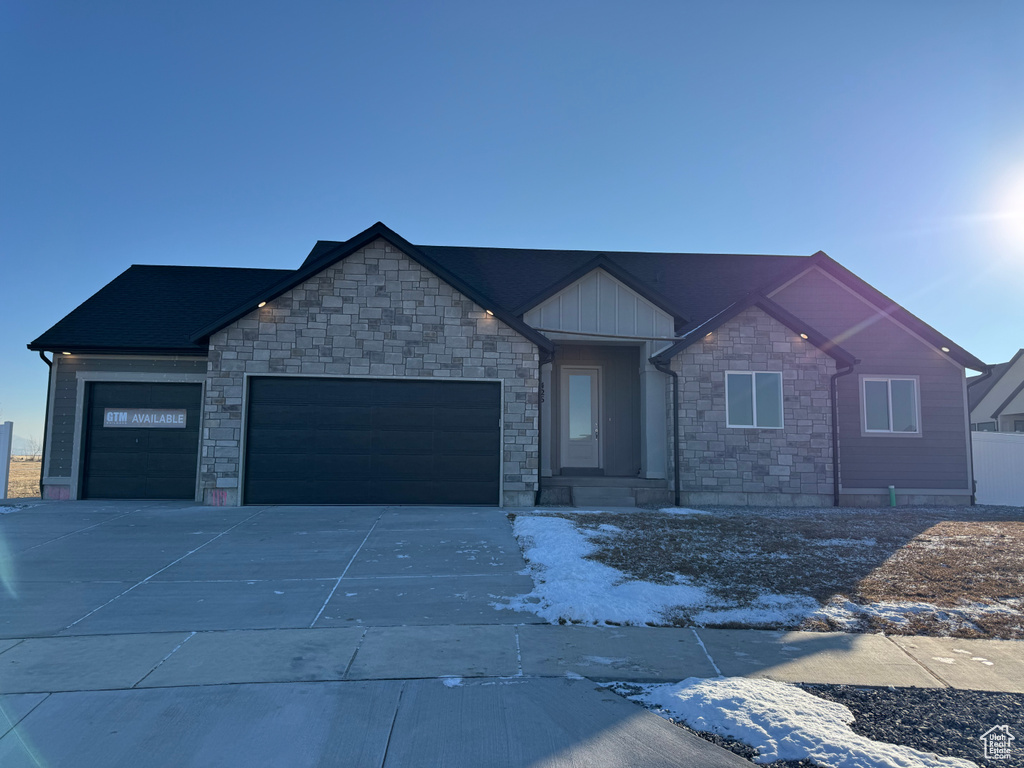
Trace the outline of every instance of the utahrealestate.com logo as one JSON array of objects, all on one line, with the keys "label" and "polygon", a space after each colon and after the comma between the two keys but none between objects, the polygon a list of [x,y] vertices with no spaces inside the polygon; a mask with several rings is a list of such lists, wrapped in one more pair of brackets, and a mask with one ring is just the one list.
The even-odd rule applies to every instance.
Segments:
[{"label": "utahrealestate.com logo", "polygon": [[1005,725],[998,725],[991,728],[979,737],[983,742],[984,746],[984,756],[988,759],[1009,759],[1011,751],[1011,743],[1017,738],[1010,733],[1009,726]]}]

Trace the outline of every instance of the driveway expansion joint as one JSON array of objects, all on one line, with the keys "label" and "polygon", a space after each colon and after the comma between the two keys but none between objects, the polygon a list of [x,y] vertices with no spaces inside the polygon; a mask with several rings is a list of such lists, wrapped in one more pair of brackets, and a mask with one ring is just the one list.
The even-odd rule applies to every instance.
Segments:
[{"label": "driveway expansion joint", "polygon": [[884,634],[882,636],[902,652],[909,659],[922,669],[931,677],[941,684],[942,687],[948,689],[955,687],[934,671],[922,663],[911,654],[907,650],[894,640],[892,636]]}]

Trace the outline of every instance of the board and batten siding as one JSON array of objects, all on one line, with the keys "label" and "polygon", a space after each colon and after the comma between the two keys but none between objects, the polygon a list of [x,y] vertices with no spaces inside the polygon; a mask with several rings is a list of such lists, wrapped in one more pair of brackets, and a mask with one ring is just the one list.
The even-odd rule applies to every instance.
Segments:
[{"label": "board and batten siding", "polygon": [[55,354],[54,359],[55,372],[49,423],[47,431],[46,464],[43,473],[44,483],[51,478],[78,483],[73,464],[75,453],[75,436],[81,421],[81,415],[77,412],[79,375],[88,373],[91,380],[100,380],[108,373],[112,381],[137,374],[166,375],[166,381],[173,381],[177,375],[205,375],[207,367],[206,358],[135,358],[115,356],[108,357]]},{"label": "board and batten siding", "polygon": [[524,314],[524,321],[532,327],[552,330],[635,337],[672,337],[675,322],[671,316],[601,269],[597,268]]},{"label": "board and batten siding", "polygon": [[[838,379],[840,460],[840,480],[843,490],[895,488],[917,490],[933,490],[937,493],[968,492],[970,481],[963,368],[894,321],[885,316],[816,267],[772,295],[772,299],[817,330],[830,337],[861,361],[850,375]],[[862,425],[861,376],[919,376],[920,436],[864,435]]]}]

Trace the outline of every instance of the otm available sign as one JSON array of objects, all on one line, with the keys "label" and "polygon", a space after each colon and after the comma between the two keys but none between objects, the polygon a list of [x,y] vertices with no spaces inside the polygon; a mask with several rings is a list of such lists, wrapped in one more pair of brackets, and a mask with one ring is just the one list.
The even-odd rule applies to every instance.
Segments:
[{"label": "otm available sign", "polygon": [[105,408],[103,426],[107,428],[186,428],[186,409],[152,409],[130,408]]}]

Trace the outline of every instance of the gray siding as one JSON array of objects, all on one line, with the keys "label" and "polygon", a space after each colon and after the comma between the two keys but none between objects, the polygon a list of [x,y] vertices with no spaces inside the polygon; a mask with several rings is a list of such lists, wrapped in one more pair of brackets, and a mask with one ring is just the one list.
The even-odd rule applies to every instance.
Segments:
[{"label": "gray siding", "polygon": [[635,346],[587,345],[559,345],[555,354],[555,368],[553,400],[553,425],[555,466],[560,455],[558,448],[561,397],[558,387],[561,380],[560,369],[561,365],[580,366],[600,366],[602,370],[602,426],[603,470],[607,476],[636,477],[641,469],[640,446],[640,408],[639,377],[640,365],[639,348]]},{"label": "gray siding", "polygon": [[[968,489],[968,456],[965,423],[964,370],[950,361],[940,350],[932,348],[894,322],[885,317],[819,271],[811,270],[771,298],[819,331],[838,340],[842,346],[860,360],[853,373],[838,380],[840,460],[840,480],[844,489],[896,487],[914,489],[959,490]],[[862,435],[859,376],[870,375],[915,375],[920,377],[921,437]]]},{"label": "gray siding", "polygon": [[207,366],[206,359],[161,358],[155,359],[113,357],[109,358],[69,356],[57,355],[54,360],[57,367],[50,421],[48,426],[49,440],[45,477],[71,477],[75,430],[80,416],[76,413],[78,374],[83,372],[121,374],[127,373],[164,374],[205,374]]}]

